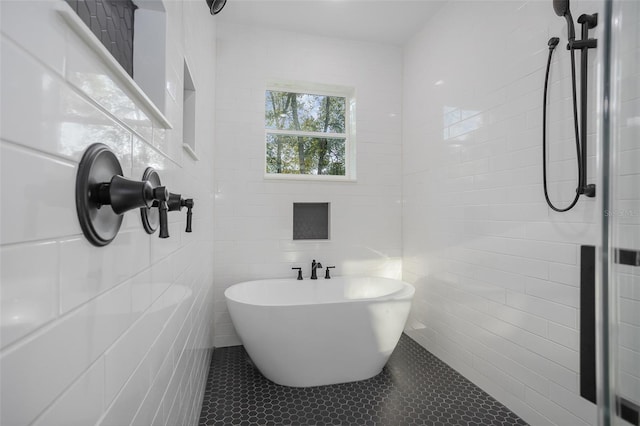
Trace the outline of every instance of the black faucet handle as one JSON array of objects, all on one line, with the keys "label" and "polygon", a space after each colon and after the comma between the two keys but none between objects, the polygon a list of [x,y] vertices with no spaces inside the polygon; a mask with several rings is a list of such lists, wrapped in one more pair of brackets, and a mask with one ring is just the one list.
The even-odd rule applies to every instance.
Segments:
[{"label": "black faucet handle", "polygon": [[335,268],[335,266],[328,266],[324,269],[326,269],[325,275],[325,279],[331,279],[330,273],[330,269],[333,268]]},{"label": "black faucet handle", "polygon": [[302,273],[302,268],[300,267],[293,267],[290,269],[294,270],[298,270],[297,280],[303,280]]},{"label": "black faucet handle", "polygon": [[167,215],[168,209],[167,202],[163,200],[159,202],[159,207],[158,205],[159,213],[159,227],[160,229],[159,234],[159,238],[169,238],[168,225],[168,220]]},{"label": "black faucet handle", "polygon": [[168,202],[170,196],[169,192],[165,186],[160,186],[153,188],[153,197],[155,201],[153,205],[156,206],[156,201],[159,214],[159,237],[164,239],[169,237],[167,212],[169,211]]},{"label": "black faucet handle", "polygon": [[185,232],[192,232],[192,209],[194,206],[194,202],[192,198],[186,199],[182,198],[181,194],[169,193],[167,200],[168,211],[181,211],[182,207],[187,207],[187,215],[186,213],[187,220]]},{"label": "black faucet handle", "polygon": [[192,208],[194,207],[194,203],[193,199],[189,198],[190,199],[183,200],[182,205],[187,207],[187,219],[185,232],[192,232]]}]

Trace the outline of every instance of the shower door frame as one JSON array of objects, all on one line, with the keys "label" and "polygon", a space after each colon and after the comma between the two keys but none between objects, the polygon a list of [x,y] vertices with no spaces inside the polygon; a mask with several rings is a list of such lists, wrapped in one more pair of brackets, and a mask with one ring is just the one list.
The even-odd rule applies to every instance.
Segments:
[{"label": "shower door frame", "polygon": [[[596,298],[596,323],[598,424],[604,426],[628,424],[619,417],[622,408],[619,393],[618,375],[620,366],[618,360],[619,291],[615,263],[622,261],[616,236],[617,221],[615,191],[617,183],[616,173],[619,159],[617,147],[620,142],[621,110],[621,50],[620,46],[621,26],[629,23],[622,21],[622,11],[621,0],[604,0],[603,17],[602,48],[599,71],[599,111],[600,154],[598,159],[600,170],[600,189],[599,193],[601,241],[597,251]],[[640,395],[633,395],[636,401],[627,406],[636,410]]]}]

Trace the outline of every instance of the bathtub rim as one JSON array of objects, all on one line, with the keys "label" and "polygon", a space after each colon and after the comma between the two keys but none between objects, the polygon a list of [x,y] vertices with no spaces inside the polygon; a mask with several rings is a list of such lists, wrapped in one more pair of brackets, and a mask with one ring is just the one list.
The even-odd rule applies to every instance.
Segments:
[{"label": "bathtub rim", "polygon": [[[364,278],[373,279],[381,279],[395,281],[402,284],[402,287],[390,293],[381,296],[353,299],[345,299],[322,302],[292,303],[285,304],[263,303],[257,303],[241,300],[235,297],[230,297],[229,293],[233,287],[260,282],[266,283],[271,282],[279,282],[296,283],[299,281],[294,278],[275,278],[244,281],[233,284],[225,289],[224,294],[225,300],[244,305],[256,307],[271,308],[279,308],[320,305],[323,306],[327,305],[353,303],[372,303],[399,300],[411,300],[415,293],[415,287],[411,284],[403,280],[385,277],[369,276],[359,275],[357,276],[336,276],[331,279],[335,280],[342,279],[360,279]],[[317,282],[312,284],[318,284]]]}]

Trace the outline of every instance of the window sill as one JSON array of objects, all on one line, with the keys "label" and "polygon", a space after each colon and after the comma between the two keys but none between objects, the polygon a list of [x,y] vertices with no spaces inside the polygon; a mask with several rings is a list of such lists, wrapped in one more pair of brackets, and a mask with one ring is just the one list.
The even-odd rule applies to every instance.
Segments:
[{"label": "window sill", "polygon": [[264,180],[283,181],[304,181],[308,182],[310,181],[322,183],[338,182],[349,183],[356,183],[358,179],[344,176],[324,175],[307,175],[285,174],[276,174],[264,173]]}]

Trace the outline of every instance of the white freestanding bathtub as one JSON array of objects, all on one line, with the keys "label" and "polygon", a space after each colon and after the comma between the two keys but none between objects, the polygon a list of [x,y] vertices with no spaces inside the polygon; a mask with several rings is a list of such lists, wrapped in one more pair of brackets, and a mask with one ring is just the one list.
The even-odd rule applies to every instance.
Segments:
[{"label": "white freestanding bathtub", "polygon": [[262,374],[277,384],[296,387],[305,387],[341,383],[367,379],[380,373],[399,340],[409,313],[414,287],[402,281],[376,277],[337,277],[330,279],[307,280],[282,279],[251,281],[233,285],[224,292],[233,324],[249,355]]}]

